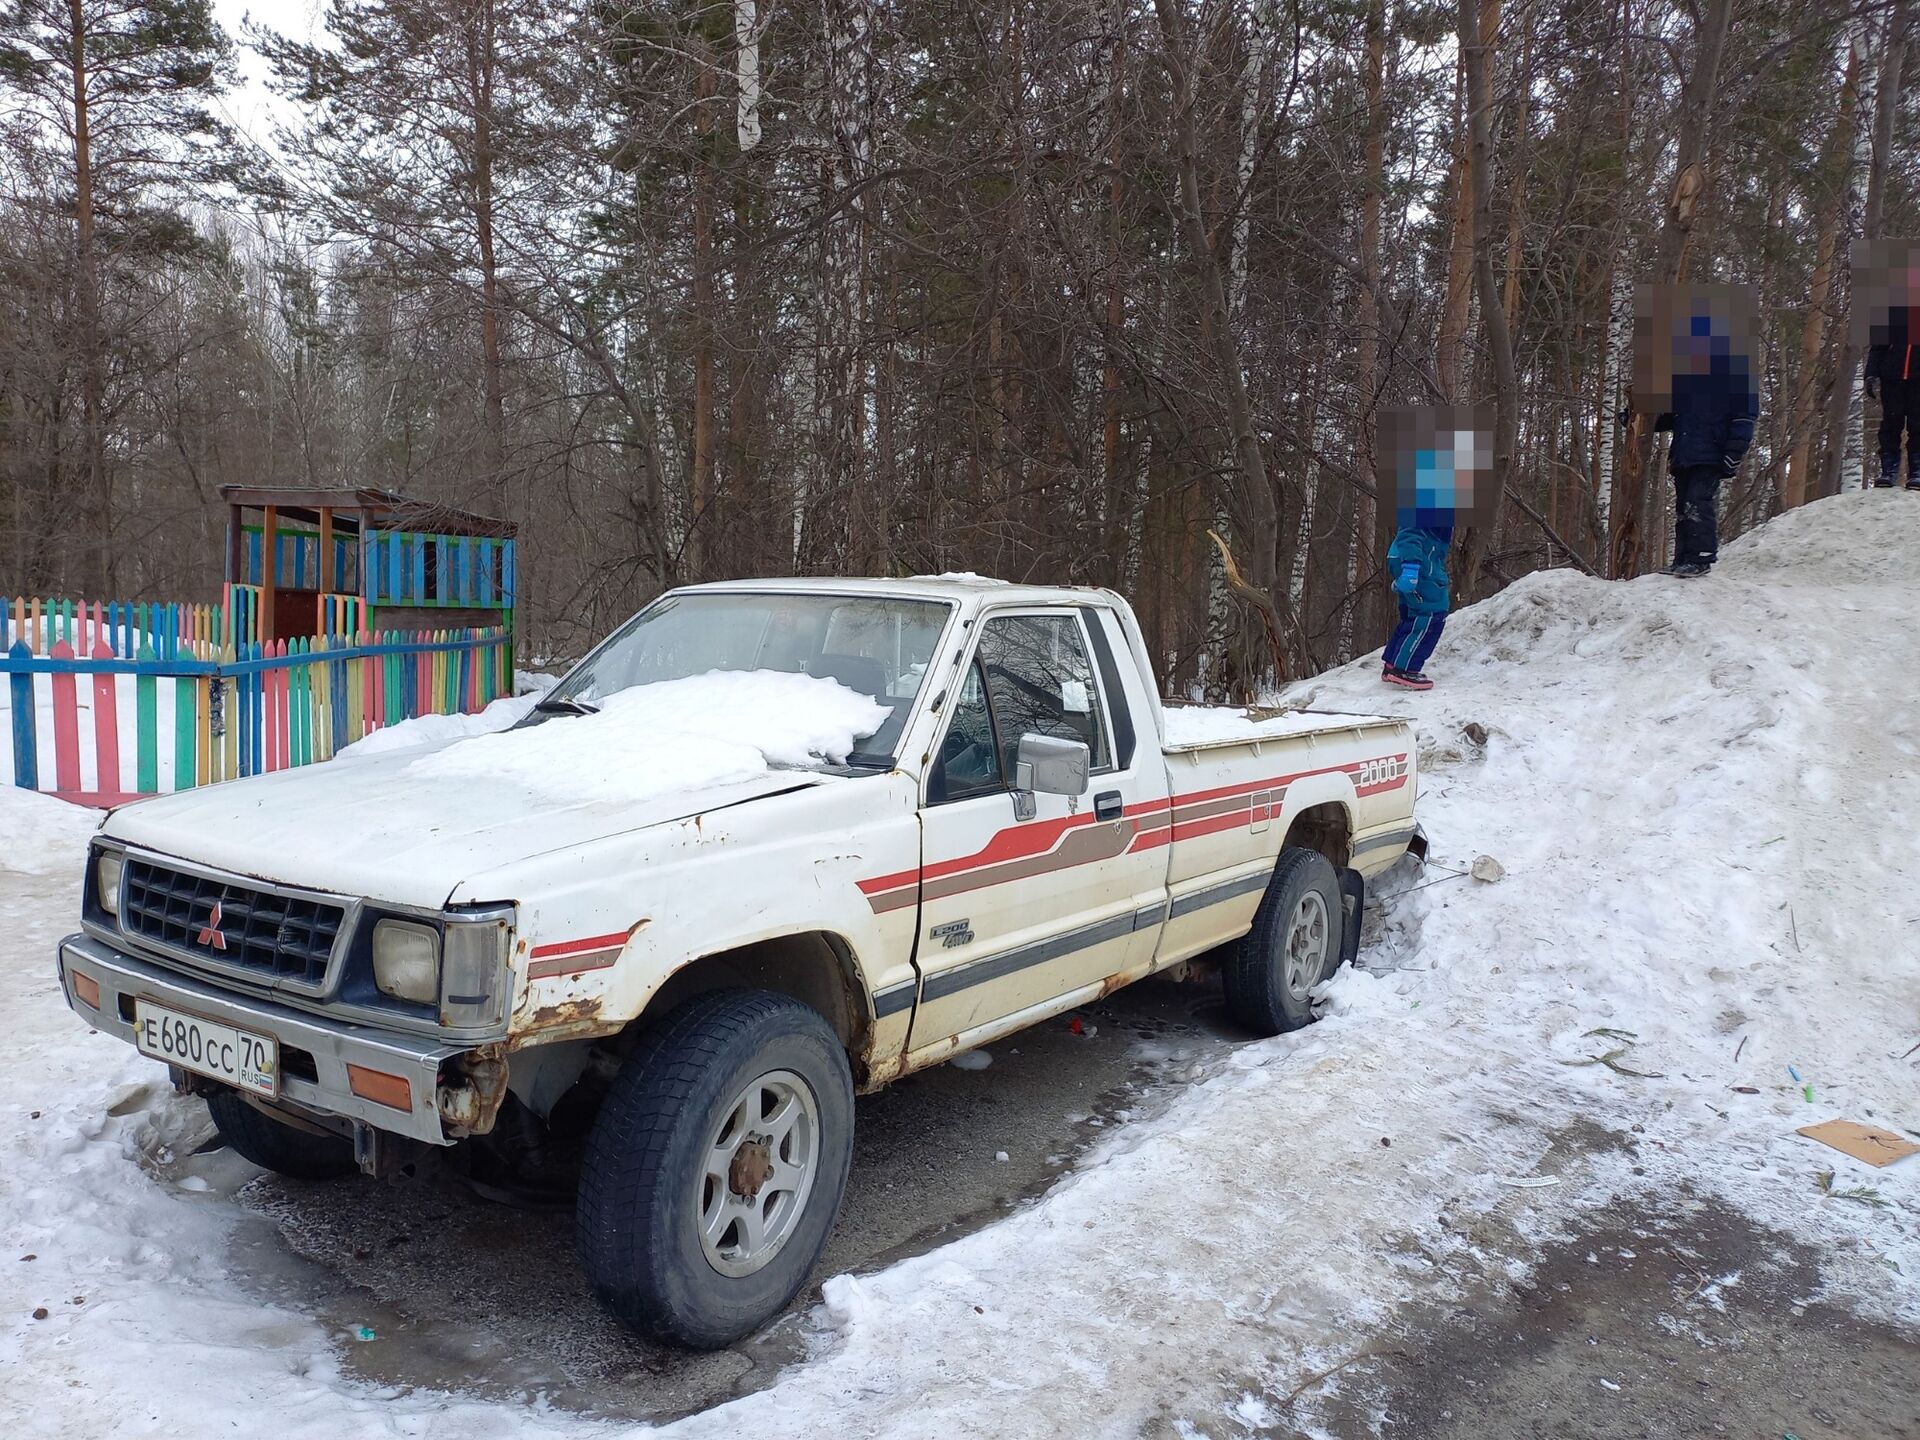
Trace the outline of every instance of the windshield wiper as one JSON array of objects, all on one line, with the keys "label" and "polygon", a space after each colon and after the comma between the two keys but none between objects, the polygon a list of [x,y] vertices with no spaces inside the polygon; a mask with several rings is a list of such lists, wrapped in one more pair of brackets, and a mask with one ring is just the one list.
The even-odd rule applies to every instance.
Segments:
[{"label": "windshield wiper", "polygon": [[547,696],[537,702],[533,708],[536,712],[579,715],[589,715],[599,713],[599,708],[586,702],[566,697]]}]

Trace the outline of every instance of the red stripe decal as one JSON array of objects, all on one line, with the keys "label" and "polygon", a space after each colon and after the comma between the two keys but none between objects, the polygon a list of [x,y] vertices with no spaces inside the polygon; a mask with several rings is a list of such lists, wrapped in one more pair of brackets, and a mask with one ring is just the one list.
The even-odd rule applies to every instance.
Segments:
[{"label": "red stripe decal", "polygon": [[[1356,780],[1363,773],[1385,765],[1400,767],[1398,773],[1355,786],[1355,797],[1368,797],[1405,786],[1411,769],[1406,751],[1381,760],[1354,762],[1144,801],[1126,807],[1124,814],[1129,818],[1150,817],[1127,848],[1132,852],[1247,825],[1255,818],[1253,806],[1189,822],[1173,822],[1169,813],[1178,807],[1216,800],[1251,796],[1262,791],[1282,792],[1299,780],[1340,772]],[[1070,830],[1097,822],[1090,813],[1045,822],[1019,825],[997,832],[979,852],[856,882],[859,889],[870,899],[920,883],[1052,852]],[[1282,804],[1275,800],[1263,807],[1269,819],[1281,813]]]},{"label": "red stripe decal", "polygon": [[537,946],[530,952],[533,958],[571,955],[613,947],[617,949],[625,945],[630,932],[623,931],[611,934]]}]

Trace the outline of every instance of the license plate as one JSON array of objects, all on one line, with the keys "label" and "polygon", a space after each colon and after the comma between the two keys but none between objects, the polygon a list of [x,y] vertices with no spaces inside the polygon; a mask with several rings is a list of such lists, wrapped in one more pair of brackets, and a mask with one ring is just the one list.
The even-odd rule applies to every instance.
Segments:
[{"label": "license plate", "polygon": [[140,1053],[230,1084],[242,1090],[269,1097],[277,1093],[277,1040],[176,1011],[135,998],[135,1040]]}]

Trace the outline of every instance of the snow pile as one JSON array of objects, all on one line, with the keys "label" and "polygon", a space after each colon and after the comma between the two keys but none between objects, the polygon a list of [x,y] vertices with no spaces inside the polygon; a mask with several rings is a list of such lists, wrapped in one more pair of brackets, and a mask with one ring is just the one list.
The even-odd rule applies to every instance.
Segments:
[{"label": "snow pile", "polygon": [[1169,704],[1164,711],[1165,744],[1172,749],[1277,738],[1337,729],[1344,725],[1365,725],[1374,716],[1291,709],[1280,713],[1236,707]]},{"label": "snow pile", "polygon": [[374,731],[337,751],[335,759],[352,758],[449,743],[453,741],[506,730],[530,713],[543,693],[536,691],[493,700],[478,713],[435,714],[419,716]]},{"label": "snow pile", "polygon": [[[1331,981],[1321,1024],[1241,1048],[1153,1118],[1123,1125],[1044,1198],[986,1229],[858,1280],[826,1277],[825,1301],[802,1320],[809,1356],[765,1390],[668,1428],[681,1436],[1240,1435],[1231,1406],[1292,1434],[1338,1364],[1376,1346],[1410,1292],[1432,1300],[1466,1277],[1522,1275],[1532,1250],[1609,1201],[1683,1209],[1695,1193],[1732,1205],[1817,1247],[1828,1301],[1909,1325],[1920,1321],[1920,1159],[1875,1171],[1793,1133],[1833,1116],[1920,1131],[1920,924],[1920,715],[1907,557],[1920,551],[1920,507],[1904,496],[1849,495],[1803,508],[1732,545],[1709,580],[1602,583],[1564,572],[1534,576],[1456,618],[1429,668],[1440,688],[1420,695],[1381,687],[1374,658],[1291,690],[1288,703],[1405,714],[1417,722],[1432,870],[1398,869],[1376,883],[1359,967]],[[82,836],[75,830],[69,878],[0,876],[0,999],[10,1019],[10,1062],[0,1073],[0,1205],[16,1255],[0,1257],[0,1355],[12,1404],[45,1436],[269,1430],[290,1440],[369,1430],[423,1436],[609,1436],[626,1428],[528,1405],[344,1381],[326,1330],[287,1301],[264,1305],[224,1273],[240,1210],[174,1179],[200,1110],[165,1096],[160,1071],[64,1011],[48,955],[73,910]],[[549,733],[619,747],[619,714],[456,743],[420,765]],[[1870,1187],[1885,1208],[1834,1198],[1815,1179],[1831,1170],[1834,1192]],[[1482,853],[1507,871],[1496,884],[1458,876]],[[782,700],[753,707],[786,728],[798,706]],[[710,706],[692,738],[717,738]]]},{"label": "snow pile", "polygon": [[76,856],[103,818],[101,813],[11,786],[0,786],[0,867],[0,873],[24,876],[55,875],[71,881],[77,866]]},{"label": "snow pile", "polygon": [[775,766],[801,766],[844,760],[860,738],[876,731],[890,713],[886,706],[833,680],[775,671],[714,671],[702,675],[630,688],[607,696],[596,714],[562,717],[526,729],[461,740],[421,758],[410,769],[422,777],[447,781],[485,780],[509,783],[554,802],[603,801],[630,803],[661,794],[755,779]]}]

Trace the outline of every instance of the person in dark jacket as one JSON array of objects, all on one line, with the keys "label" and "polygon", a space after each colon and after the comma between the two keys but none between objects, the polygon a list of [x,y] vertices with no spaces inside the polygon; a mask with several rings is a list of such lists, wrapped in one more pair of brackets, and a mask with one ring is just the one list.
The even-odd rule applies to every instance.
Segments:
[{"label": "person in dark jacket", "polygon": [[1685,332],[1675,338],[1670,409],[1656,415],[1654,430],[1672,432],[1668,462],[1675,489],[1676,512],[1674,561],[1666,573],[1683,578],[1705,576],[1718,557],[1717,502],[1721,482],[1734,476],[1752,441],[1760,402],[1744,348],[1733,343],[1729,320],[1718,305],[1701,304],[1680,312],[1686,319]]},{"label": "person in dark jacket", "polygon": [[1877,339],[1868,349],[1865,373],[1866,395],[1879,400],[1882,410],[1877,433],[1880,467],[1876,488],[1892,488],[1898,483],[1903,429],[1906,437],[1906,489],[1920,491],[1920,336],[1915,335],[1914,308],[1903,306],[1890,310],[1884,340]]}]

